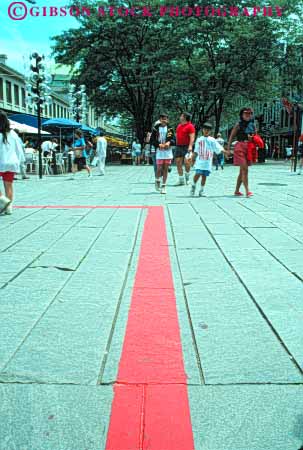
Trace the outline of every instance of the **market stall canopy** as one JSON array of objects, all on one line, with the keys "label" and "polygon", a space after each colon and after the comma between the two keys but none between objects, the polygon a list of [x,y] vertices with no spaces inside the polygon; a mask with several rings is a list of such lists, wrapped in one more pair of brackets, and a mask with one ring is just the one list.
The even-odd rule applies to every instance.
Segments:
[{"label": "market stall canopy", "polygon": [[59,128],[81,128],[81,124],[73,120],[62,118],[53,118],[55,119],[50,119],[45,121],[42,126],[46,128],[48,127]]},{"label": "market stall canopy", "polygon": [[103,136],[106,138],[108,145],[116,147],[127,147],[129,146],[128,142],[124,141],[120,139],[116,138],[107,135]]},{"label": "market stall canopy", "polygon": [[[15,114],[9,115],[9,119],[22,124],[28,125],[35,128],[38,128],[38,121],[37,116],[32,115],[28,114],[24,114],[20,113],[21,114]],[[41,118],[42,125],[47,119],[45,118]]]},{"label": "market stall canopy", "polygon": [[[28,134],[38,134],[38,129],[34,127],[24,124],[19,123],[15,121],[9,119],[10,125],[12,129],[17,130],[21,133]],[[46,131],[41,130],[41,134],[45,135],[49,135],[50,133]]]},{"label": "market stall canopy", "polygon": [[99,130],[92,128],[86,125],[81,125],[81,127],[80,127],[83,132],[86,132],[91,134],[95,136],[98,134],[99,134]]}]

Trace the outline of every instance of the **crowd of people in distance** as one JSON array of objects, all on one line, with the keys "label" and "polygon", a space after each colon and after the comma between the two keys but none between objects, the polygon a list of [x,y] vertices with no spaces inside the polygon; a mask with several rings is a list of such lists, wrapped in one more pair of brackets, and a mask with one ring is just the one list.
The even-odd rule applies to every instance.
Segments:
[{"label": "crowd of people in distance", "polygon": [[[216,138],[211,136],[212,126],[211,122],[205,122],[202,127],[202,134],[198,137],[190,115],[184,111],[180,116],[179,123],[175,130],[170,126],[168,114],[162,112],[153,127],[146,135],[144,151],[146,164],[151,159],[153,165],[155,180],[155,189],[162,194],[166,194],[168,174],[170,174],[172,162],[175,161],[178,177],[176,187],[190,184],[190,170],[195,169],[190,188],[190,195],[194,197],[199,183],[198,195],[203,197],[207,179],[212,172],[213,162],[216,170],[224,170],[224,161],[230,157],[233,144],[233,164],[239,167],[234,196],[243,196],[241,189],[243,185],[246,197],[254,196],[249,187],[248,171],[252,163],[256,162],[257,148],[263,151],[264,155],[277,159],[282,156],[278,144],[274,145],[271,154],[267,144],[258,134],[254,121],[253,109],[244,106],[239,113],[239,120],[232,129],[227,143],[218,132]],[[0,214],[12,215],[13,189],[13,181],[17,179],[17,173],[21,174],[22,179],[27,179],[26,168],[26,152],[30,149],[35,153],[34,143],[30,141],[23,142],[18,132],[12,130],[6,114],[0,111],[0,176],[3,180],[5,194],[0,191]],[[61,147],[57,138],[45,139],[41,145],[41,150],[44,158],[53,158],[59,152],[65,155],[70,155],[72,160],[72,174],[70,179],[75,179],[77,173],[83,169],[87,171],[88,177],[92,178],[92,170],[90,165],[98,165],[98,175],[105,176],[105,164],[107,153],[107,142],[102,130],[93,141],[84,137],[81,130],[76,130],[72,141],[60,141]],[[134,165],[140,165],[142,158],[142,148],[139,140],[135,140],[132,145],[132,156]],[[303,135],[299,138],[298,153],[298,174],[302,174],[303,160]],[[287,145],[285,149],[285,161],[293,160],[293,149],[291,145]]]}]

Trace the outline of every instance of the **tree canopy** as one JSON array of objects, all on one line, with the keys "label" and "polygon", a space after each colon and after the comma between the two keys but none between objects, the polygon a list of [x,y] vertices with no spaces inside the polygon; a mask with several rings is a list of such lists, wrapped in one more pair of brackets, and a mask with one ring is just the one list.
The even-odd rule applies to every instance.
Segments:
[{"label": "tree canopy", "polygon": [[[293,46],[292,56],[285,54],[285,41],[300,42],[299,30],[294,27],[294,18],[290,15],[299,11],[295,1],[287,1],[287,11],[280,16],[274,11],[272,17],[262,15],[262,10],[254,17],[241,13],[237,16],[205,16],[205,11],[199,16],[170,16],[168,11],[162,10],[163,14],[158,13],[162,4],[157,0],[149,1],[150,11],[158,11],[150,16],[142,14],[123,16],[117,15],[118,7],[125,14],[126,8],[131,8],[133,3],[114,0],[109,3],[116,9],[111,16],[105,6],[104,15],[78,16],[79,28],[67,30],[62,35],[54,37],[55,42],[54,51],[58,62],[78,67],[75,76],[78,83],[86,85],[91,100],[100,112],[113,116],[118,115],[131,117],[139,140],[143,143],[145,132],[150,129],[160,110],[169,113],[172,120],[176,120],[182,109],[192,113],[194,122],[199,129],[205,119],[213,119],[217,132],[225,109],[239,93],[250,100],[264,100],[281,93],[283,80],[280,76],[282,69],[297,59],[301,46]],[[79,1],[72,4],[79,7],[96,8],[99,2],[93,0]],[[239,1],[238,6],[241,12],[242,8],[254,7],[255,2]],[[185,4],[178,0],[173,4],[181,9]],[[229,0],[224,2],[227,9],[233,6],[233,2]],[[203,9],[209,2],[203,1],[198,5]],[[277,1],[275,5],[283,7],[285,2]],[[188,2],[186,6],[194,8],[194,2]],[[221,2],[211,2],[217,9]]]}]

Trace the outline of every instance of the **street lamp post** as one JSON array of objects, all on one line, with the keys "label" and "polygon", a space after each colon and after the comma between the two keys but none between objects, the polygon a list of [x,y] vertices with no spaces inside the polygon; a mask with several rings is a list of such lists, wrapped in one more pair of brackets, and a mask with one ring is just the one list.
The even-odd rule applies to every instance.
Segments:
[{"label": "street lamp post", "polygon": [[80,122],[82,124],[86,124],[87,120],[87,115],[88,111],[87,106],[87,101],[86,86],[81,84],[77,92],[75,84],[71,84],[69,90],[68,96],[70,104],[69,111],[73,119]]},{"label": "street lamp post", "polygon": [[51,76],[46,72],[46,68],[44,62],[44,55],[41,55],[35,52],[30,56],[31,63],[30,68],[29,81],[26,86],[27,96],[26,101],[29,106],[33,106],[37,112],[38,130],[38,141],[39,163],[39,178],[42,179],[42,159],[41,136],[41,113],[42,107],[44,103],[49,105],[52,103],[52,99],[50,95],[51,89],[48,84],[51,80]]}]

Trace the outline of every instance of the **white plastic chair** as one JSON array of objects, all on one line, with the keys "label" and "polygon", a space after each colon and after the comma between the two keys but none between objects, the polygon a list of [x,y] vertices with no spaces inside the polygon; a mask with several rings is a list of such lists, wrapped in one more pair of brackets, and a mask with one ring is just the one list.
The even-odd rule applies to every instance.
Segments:
[{"label": "white plastic chair", "polygon": [[65,173],[65,166],[63,158],[63,153],[57,153],[56,156],[56,160],[57,170],[60,169],[62,174]]},{"label": "white plastic chair", "polygon": [[27,169],[29,165],[29,168],[31,173],[33,172],[34,160],[34,155],[32,153],[28,153],[26,154],[25,155],[25,163],[26,169]]},{"label": "white plastic chair", "polygon": [[47,157],[42,157],[42,170],[45,175],[52,175],[52,170],[49,163],[50,161],[51,160]]}]

